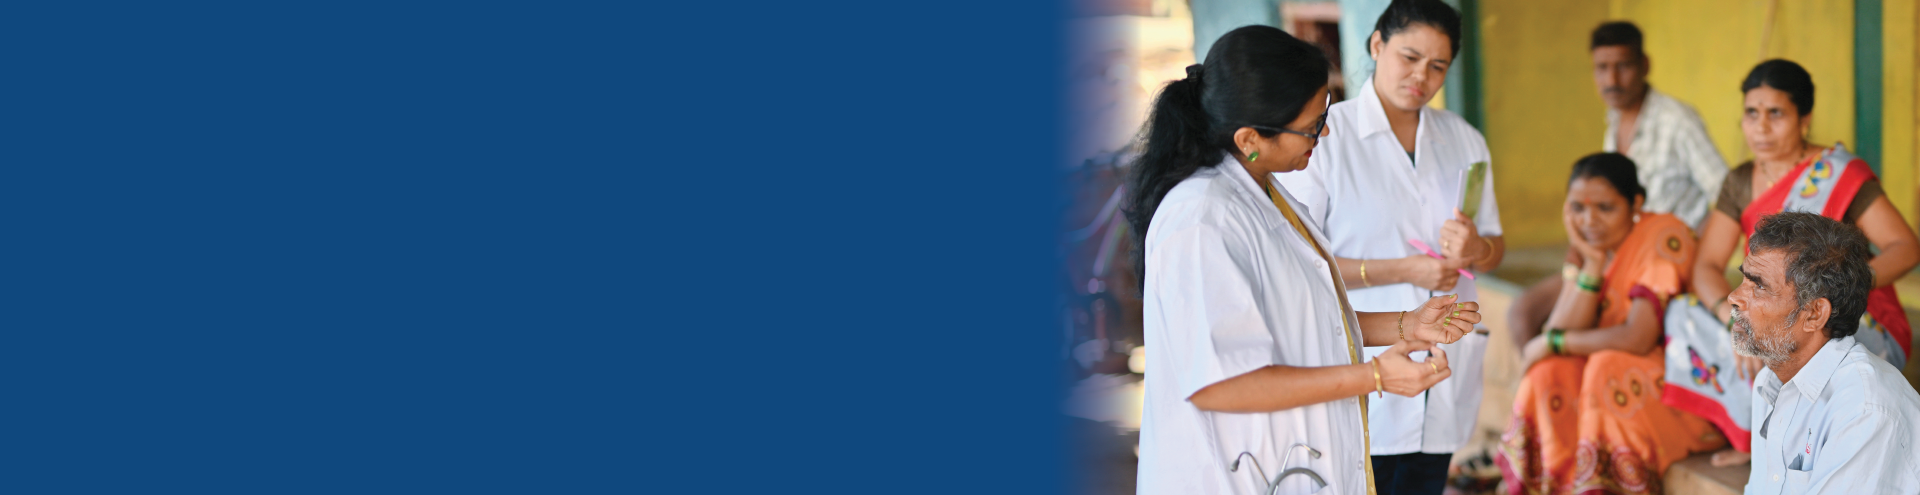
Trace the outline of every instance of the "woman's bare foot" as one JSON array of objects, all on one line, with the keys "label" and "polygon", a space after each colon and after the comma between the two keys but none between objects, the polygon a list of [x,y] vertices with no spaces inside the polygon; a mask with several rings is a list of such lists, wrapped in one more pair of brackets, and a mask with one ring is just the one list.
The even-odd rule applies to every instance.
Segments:
[{"label": "woman's bare foot", "polygon": [[1725,467],[1746,464],[1750,462],[1751,454],[1747,452],[1743,452],[1730,448],[1713,453],[1711,459],[1711,465],[1718,467]]}]

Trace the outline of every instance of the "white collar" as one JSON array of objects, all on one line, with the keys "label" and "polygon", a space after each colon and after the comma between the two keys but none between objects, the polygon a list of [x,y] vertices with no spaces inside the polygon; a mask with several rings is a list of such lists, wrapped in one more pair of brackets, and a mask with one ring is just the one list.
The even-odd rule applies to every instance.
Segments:
[{"label": "white collar", "polygon": [[[1643,98],[1641,104],[1640,114],[1643,118],[1651,104],[1656,98],[1663,98],[1666,96],[1658,92],[1649,82],[1647,93]],[[1620,118],[1620,110],[1607,106],[1606,117],[1609,126],[1617,126]],[[1641,118],[1638,122],[1644,122],[1649,119]]]},{"label": "white collar", "polygon": [[1817,401],[1841,362],[1857,344],[1852,335],[1839,339],[1829,339],[1789,382],[1782,382],[1777,374],[1768,369],[1756,385],[1756,392],[1765,391],[1769,401],[1777,400],[1777,393],[1790,384],[1809,401]]},{"label": "white collar", "polygon": [[[1356,126],[1357,136],[1363,138],[1379,133],[1392,133],[1392,126],[1385,113],[1384,104],[1375,90],[1370,76],[1359,90],[1357,116]],[[1420,110],[1420,126],[1426,125],[1430,117],[1428,111],[1430,107],[1422,106]]]},{"label": "white collar", "polygon": [[[1250,198],[1256,200],[1255,204],[1270,201],[1268,195],[1253,179],[1251,174],[1232,154],[1222,152],[1224,156],[1222,162],[1215,167],[1219,172],[1229,176],[1231,181],[1237,185],[1240,192]],[[1273,184],[1276,188],[1279,184]]]},{"label": "white collar", "polygon": [[1792,381],[1798,391],[1810,401],[1817,400],[1842,361],[1855,345],[1855,340],[1851,335],[1838,339],[1829,339],[1813,357],[1801,368]]}]

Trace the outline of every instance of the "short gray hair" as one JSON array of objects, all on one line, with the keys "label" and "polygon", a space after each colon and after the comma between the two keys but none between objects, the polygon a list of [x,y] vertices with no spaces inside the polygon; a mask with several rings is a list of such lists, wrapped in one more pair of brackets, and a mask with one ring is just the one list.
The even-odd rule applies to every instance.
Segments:
[{"label": "short gray hair", "polygon": [[1797,296],[1796,307],[1790,319],[1797,318],[1798,312],[1816,298],[1826,298],[1832,306],[1832,313],[1825,326],[1827,336],[1837,339],[1857,333],[1860,317],[1865,312],[1867,296],[1874,286],[1874,275],[1869,263],[1872,256],[1869,242],[1859,229],[1816,214],[1801,212],[1784,212],[1765,217],[1759,221],[1748,243],[1748,254],[1779,249],[1784,251],[1787,260],[1786,277],[1794,288]]}]

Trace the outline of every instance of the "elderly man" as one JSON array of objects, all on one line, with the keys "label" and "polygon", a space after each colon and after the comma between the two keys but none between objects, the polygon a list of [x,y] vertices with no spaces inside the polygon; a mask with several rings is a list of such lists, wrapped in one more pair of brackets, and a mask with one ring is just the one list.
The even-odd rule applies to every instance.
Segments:
[{"label": "elderly man", "polygon": [[1734,306],[1732,338],[1737,353],[1758,358],[1768,367],[1756,377],[1752,407],[1752,467],[1747,494],[1806,493],[1920,493],[1920,456],[1913,454],[1920,442],[1920,397],[1899,372],[1853,339],[1873,280],[1868,241],[1859,230],[1816,214],[1789,211],[1762,219],[1748,242],[1749,253],[1740,269],[1745,280],[1729,297]]}]

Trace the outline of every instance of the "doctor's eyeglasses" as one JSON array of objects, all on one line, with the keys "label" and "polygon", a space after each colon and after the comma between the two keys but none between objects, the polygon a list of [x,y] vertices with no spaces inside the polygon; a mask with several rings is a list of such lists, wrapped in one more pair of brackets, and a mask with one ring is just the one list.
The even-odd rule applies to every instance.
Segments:
[{"label": "doctor's eyeglasses", "polygon": [[[1258,125],[1252,125],[1246,126],[1259,130],[1270,132],[1274,132],[1297,135],[1309,138],[1317,148],[1318,142],[1327,126],[1327,116],[1329,112],[1324,112],[1310,129],[1310,131],[1297,131],[1280,127],[1274,127]],[[1331,93],[1327,98],[1325,108],[1330,109],[1331,101]]]}]

